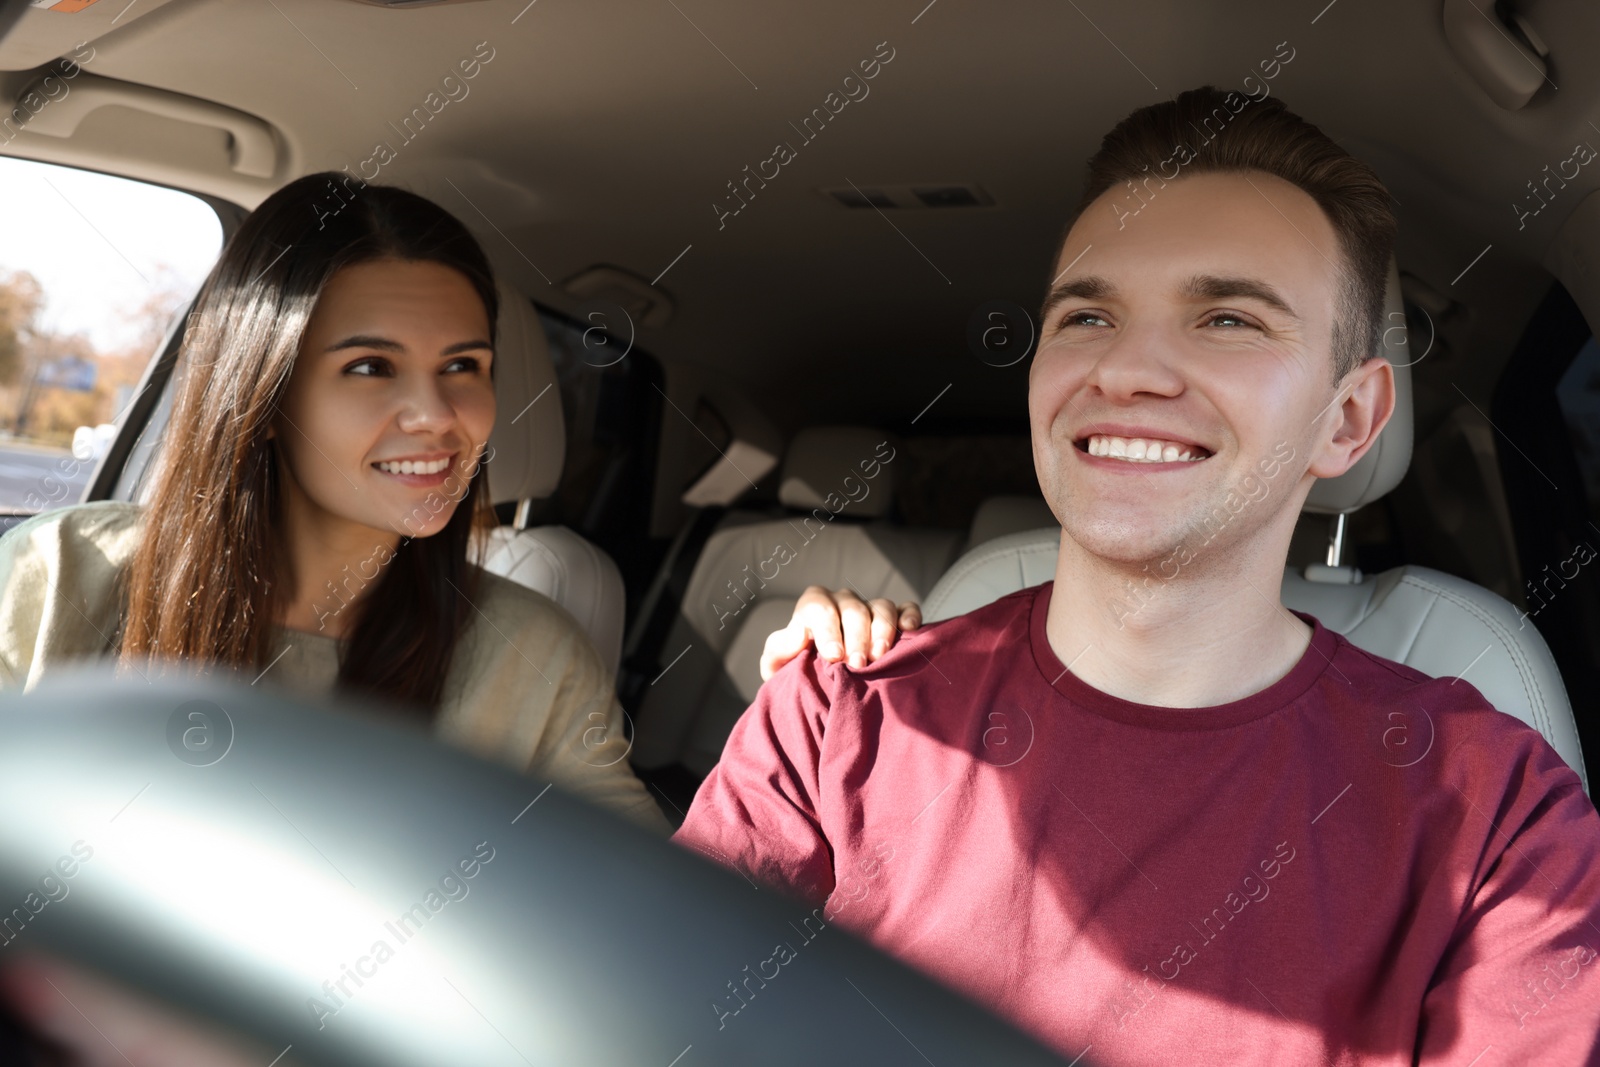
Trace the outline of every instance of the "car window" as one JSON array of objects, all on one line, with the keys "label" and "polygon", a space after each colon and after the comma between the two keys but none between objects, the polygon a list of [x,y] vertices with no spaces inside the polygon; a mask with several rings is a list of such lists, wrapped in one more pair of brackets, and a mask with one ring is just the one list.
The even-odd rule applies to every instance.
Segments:
[{"label": "car window", "polygon": [[204,199],[177,190],[78,169],[0,157],[0,201],[7,205],[4,242],[0,244],[0,513],[34,513],[80,501],[174,315],[189,302],[219,254],[224,233],[216,212]]}]

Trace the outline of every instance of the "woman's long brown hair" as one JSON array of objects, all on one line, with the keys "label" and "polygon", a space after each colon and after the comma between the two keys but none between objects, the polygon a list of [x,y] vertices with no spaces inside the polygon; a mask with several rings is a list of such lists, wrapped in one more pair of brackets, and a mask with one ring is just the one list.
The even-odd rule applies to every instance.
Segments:
[{"label": "woman's long brown hair", "polygon": [[[307,324],[323,288],[342,267],[384,258],[440,263],[466,276],[484,302],[493,342],[499,304],[490,266],[479,245],[456,218],[420,196],[396,188],[363,184],[327,171],[295,180],[265,200],[232,237],[199,294],[179,355],[177,394],[146,509],[141,541],[124,576],[127,588],[119,662],[138,671],[153,661],[180,660],[206,671],[219,664],[253,676],[268,667],[275,645],[274,625],[293,585],[282,520],[282,474],[267,431],[285,394]],[[339,687],[430,715],[437,709],[455,646],[474,613],[478,569],[468,561],[474,532],[493,525],[483,459],[447,523],[436,536],[403,539],[363,592],[355,622],[340,643]]]}]

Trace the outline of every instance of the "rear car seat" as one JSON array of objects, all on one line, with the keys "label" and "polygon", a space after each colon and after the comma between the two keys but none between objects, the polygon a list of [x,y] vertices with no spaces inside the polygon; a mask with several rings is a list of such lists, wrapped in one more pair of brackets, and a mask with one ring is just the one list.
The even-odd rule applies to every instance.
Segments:
[{"label": "rear car seat", "polygon": [[760,688],[759,656],[768,634],[787,625],[797,597],[810,585],[852,589],[865,599],[920,600],[959,553],[961,531],[897,526],[887,520],[894,491],[896,442],[885,432],[859,427],[827,427],[802,430],[788,448],[778,496],[787,514],[779,518],[747,512],[732,512],[711,535],[694,566],[676,619],[659,654],[665,669],[648,687],[640,707],[633,762],[646,770],[680,764],[702,779],[717,764],[729,732]]},{"label": "rear car seat", "polygon": [[1004,495],[988,498],[980,504],[972,519],[964,551],[968,551],[980,545],[1006,535],[1044,528],[1058,528],[1058,521],[1045,500],[1037,496]]}]

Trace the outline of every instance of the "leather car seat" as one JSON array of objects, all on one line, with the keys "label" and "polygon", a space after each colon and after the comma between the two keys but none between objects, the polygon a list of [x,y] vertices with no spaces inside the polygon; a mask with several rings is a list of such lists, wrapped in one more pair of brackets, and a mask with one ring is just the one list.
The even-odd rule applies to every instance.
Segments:
[{"label": "leather car seat", "polygon": [[[788,625],[796,598],[811,584],[852,589],[865,599],[884,596],[898,602],[921,599],[955,558],[962,542],[960,531],[902,526],[888,522],[896,472],[894,439],[882,431],[864,427],[812,427],[798,433],[787,449],[777,496],[788,514],[776,519],[762,513],[732,512],[711,535],[696,562],[661,657],[665,670],[647,689],[640,710],[632,762],[649,770],[679,763],[702,778],[716,765],[730,731],[760,688],[759,659],[767,635]],[[864,477],[862,462],[877,473]]]}]

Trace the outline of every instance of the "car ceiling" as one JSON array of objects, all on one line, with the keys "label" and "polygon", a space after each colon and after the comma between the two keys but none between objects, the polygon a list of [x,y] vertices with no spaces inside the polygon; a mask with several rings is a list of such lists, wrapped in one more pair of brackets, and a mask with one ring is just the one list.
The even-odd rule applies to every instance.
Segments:
[{"label": "car ceiling", "polygon": [[[1414,280],[1464,307],[1439,322],[1452,354],[1417,367],[1420,415],[1487,392],[1550,277],[1538,265],[1562,220],[1598,183],[1594,167],[1521,231],[1512,205],[1542,171],[1600,132],[1588,119],[1600,67],[1580,61],[1600,45],[1600,7],[1574,2],[1518,5],[1552,49],[1549,82],[1524,110],[1500,110],[1470,78],[1444,43],[1439,0],[1167,3],[826,0],[753,6],[721,0],[485,0],[398,11],[349,0],[103,0],[77,15],[31,10],[0,49],[1,87],[17,93],[32,71],[87,37],[95,48],[92,73],[217,102],[264,119],[282,135],[283,159],[273,180],[244,179],[228,170],[223,134],[109,107],[85,120],[71,140],[23,133],[4,151],[167,181],[251,205],[300,173],[358,165],[384,140],[398,151],[379,177],[429,194],[468,223],[508,278],[538,301],[569,312],[580,305],[559,284],[597,263],[626,268],[671,295],[676,313],[663,329],[639,328],[639,344],[665,359],[736,383],[788,431],[813,422],[852,421],[905,426],[939,396],[922,428],[1025,417],[1026,366],[988,367],[967,349],[968,319],[991,299],[1037,308],[1057,239],[1081,188],[1085,161],[1109,127],[1130,110],[1204,83],[1235,89],[1285,42],[1295,56],[1272,83],[1273,93],[1376,167],[1398,201],[1400,265]],[[792,128],[884,41],[895,51],[863,99],[849,105],[721,230],[714,205],[782,140],[800,144]],[[959,182],[983,187],[994,206],[914,211],[847,210],[818,190]],[[495,51],[462,100],[448,104],[409,145],[391,128],[482,41]]]}]

